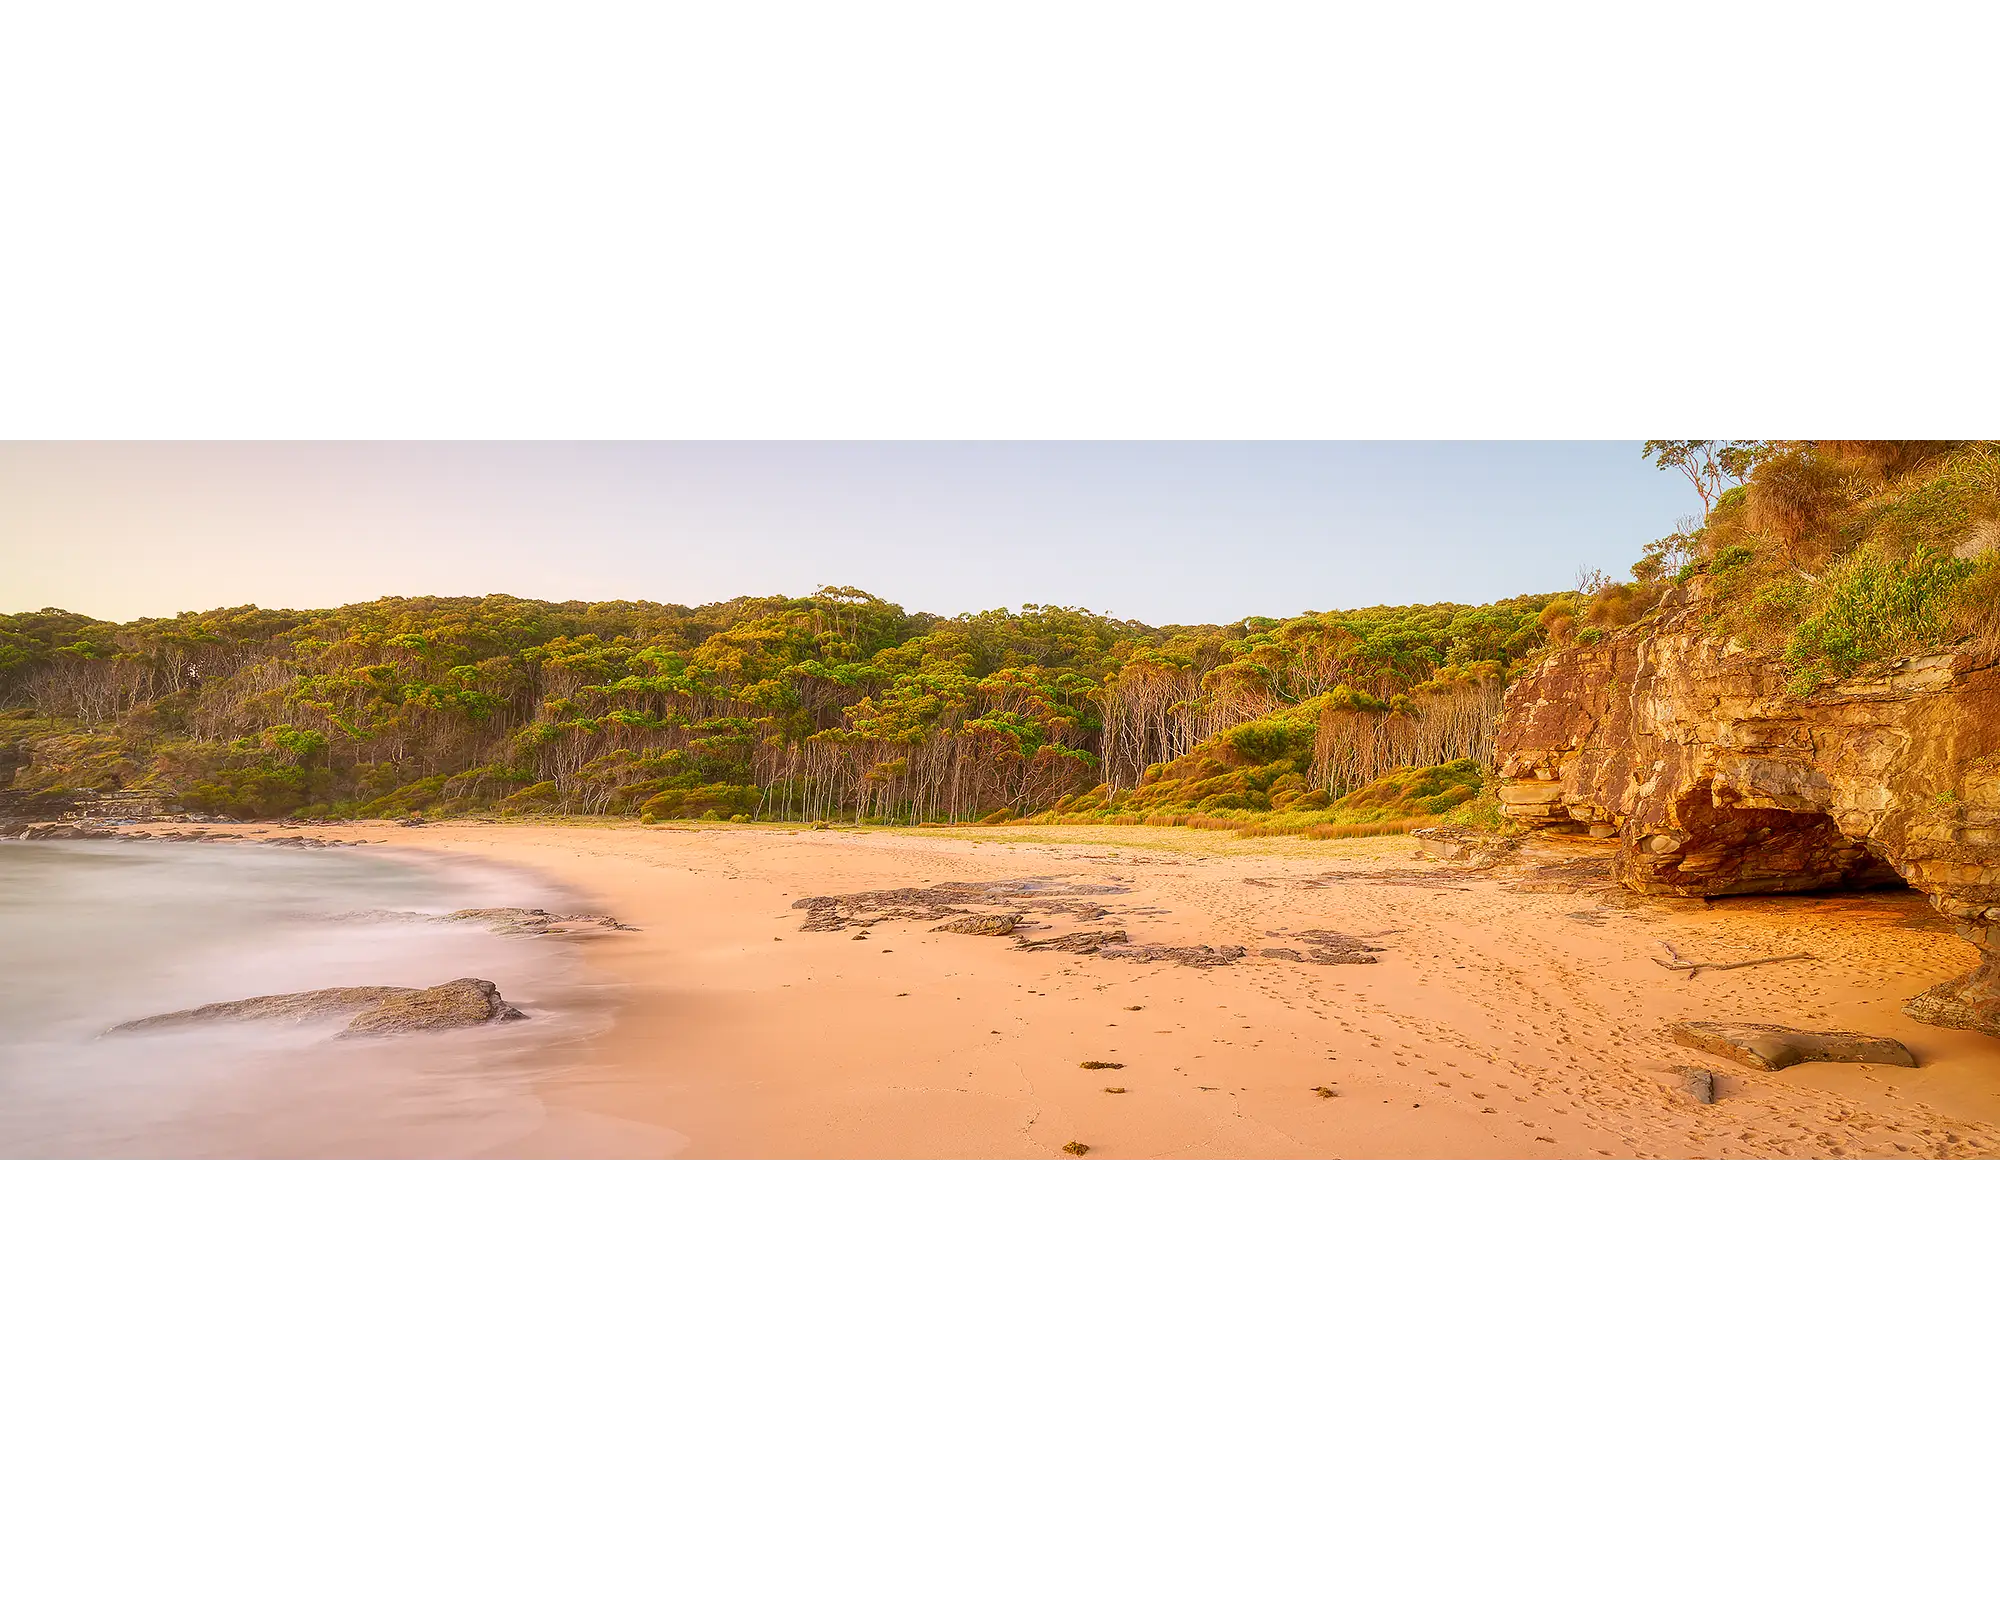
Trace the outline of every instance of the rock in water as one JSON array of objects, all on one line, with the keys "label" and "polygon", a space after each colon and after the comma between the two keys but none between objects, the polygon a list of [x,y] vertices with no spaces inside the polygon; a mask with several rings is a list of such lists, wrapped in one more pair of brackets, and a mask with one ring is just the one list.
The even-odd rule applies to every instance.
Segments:
[{"label": "rock in water", "polygon": [[558,913],[539,908],[494,907],[465,909],[427,920],[454,923],[475,921],[485,923],[497,933],[536,936],[552,933],[572,933],[582,929],[597,928],[621,931],[637,931],[609,916],[578,913]]},{"label": "rock in water", "polygon": [[357,1015],[337,1037],[350,1038],[418,1031],[429,1031],[524,1019],[525,1013],[503,1000],[495,984],[486,980],[466,978],[423,990],[401,992],[388,996]]},{"label": "rock in water", "polygon": [[228,1022],[277,1022],[304,1023],[351,1014],[353,1018],[339,1038],[476,1025],[484,1022],[520,1020],[525,1014],[503,1000],[493,982],[468,978],[425,989],[388,986],[343,987],[222,1002],[122,1023],[107,1031],[116,1034]]},{"label": "rock in water", "polygon": [[419,992],[407,988],[374,986],[334,988],[294,993],[253,997],[235,1001],[214,1003],[186,1010],[119,1023],[107,1032],[118,1034],[229,1021],[306,1022],[363,1010],[394,997]]},{"label": "rock in water", "polygon": [[1760,1070],[1778,1070],[1800,1062],[1816,1060],[1914,1067],[1918,1064],[1906,1045],[1891,1038],[1840,1032],[1808,1032],[1759,1023],[1684,1022],[1673,1025],[1670,1036],[1678,1043],[1724,1057]]}]

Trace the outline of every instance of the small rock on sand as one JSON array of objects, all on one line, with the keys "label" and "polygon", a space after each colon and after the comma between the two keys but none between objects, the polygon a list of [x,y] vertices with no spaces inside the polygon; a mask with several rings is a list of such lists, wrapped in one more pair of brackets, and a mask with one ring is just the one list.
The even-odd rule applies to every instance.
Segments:
[{"label": "small rock on sand", "polygon": [[1689,1068],[1684,1075],[1684,1086],[1691,1097],[1700,1104],[1713,1104],[1715,1097],[1715,1080],[1712,1072],[1703,1068]]}]

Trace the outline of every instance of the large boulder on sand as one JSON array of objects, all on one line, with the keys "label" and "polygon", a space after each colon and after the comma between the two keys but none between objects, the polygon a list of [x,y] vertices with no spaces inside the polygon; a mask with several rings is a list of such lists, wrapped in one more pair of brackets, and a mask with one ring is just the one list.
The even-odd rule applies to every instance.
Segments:
[{"label": "large boulder on sand", "polygon": [[1730,1059],[1760,1070],[1776,1070],[1805,1061],[1844,1062],[1914,1067],[1918,1064],[1908,1047],[1893,1038],[1838,1032],[1814,1032],[1761,1023],[1723,1023],[1702,1021],[1676,1023],[1669,1032],[1674,1042]]}]

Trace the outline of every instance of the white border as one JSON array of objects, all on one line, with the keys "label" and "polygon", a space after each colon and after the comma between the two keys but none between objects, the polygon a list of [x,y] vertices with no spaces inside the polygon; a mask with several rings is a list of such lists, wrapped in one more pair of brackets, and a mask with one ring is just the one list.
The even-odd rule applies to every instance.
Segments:
[{"label": "white border", "polygon": [[12,1382],[0,1582],[17,1594],[831,1593],[1360,1593],[1593,1595],[1935,1592],[1986,1557],[1985,1474],[1967,1454],[2000,1420],[1986,1353],[1992,1299],[1961,1224],[1989,1213],[1990,1172],[1970,1165],[1154,1164],[272,1165],[112,1163],[0,1167],[10,1237],[5,1358]]},{"label": "white border", "polygon": [[[227,4],[15,8],[0,43],[7,247],[0,251],[0,434],[15,437],[1571,437],[1991,433],[1990,14],[1940,6],[1426,6],[453,6],[365,1],[328,12]],[[8,1272],[0,1580],[20,1594],[1068,1593],[1934,1593],[1985,1572],[1992,1196],[1984,1168],[1631,1167],[159,1167],[0,1167]]]}]

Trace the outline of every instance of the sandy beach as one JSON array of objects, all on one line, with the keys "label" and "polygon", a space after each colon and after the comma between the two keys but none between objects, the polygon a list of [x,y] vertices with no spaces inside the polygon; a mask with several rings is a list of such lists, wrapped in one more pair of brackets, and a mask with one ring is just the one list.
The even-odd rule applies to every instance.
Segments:
[{"label": "sandy beach", "polygon": [[[1074,1142],[1092,1158],[1954,1157],[2000,1152],[2000,1039],[1915,1024],[1898,1010],[1904,998],[1971,965],[1970,952],[1913,891],[1670,902],[1632,897],[1602,880],[1603,847],[1579,841],[1537,846],[1492,872],[1426,860],[1408,838],[1303,843],[1142,828],[806,829],[729,826],[374,824],[309,834],[505,861],[572,889],[578,908],[610,912],[637,930],[591,938],[587,956],[622,996],[609,1029],[547,1061],[541,1129],[487,1151],[493,1156],[1058,1158]],[[1108,908],[1098,923],[1050,912],[1032,937],[1121,926],[1131,944],[1248,948],[1236,963],[1206,968],[1018,946],[911,919],[804,932],[800,898],[1020,879]],[[1766,1074],[1668,1042],[1677,1020],[1756,1021],[1891,1034],[1915,1050],[1918,1069],[1813,1062]],[[1312,929],[1369,936],[1374,964],[1321,965],[1256,952],[1312,948]],[[1691,976],[1658,965],[1664,941],[1695,961],[1802,953],[1813,958]],[[1716,1070],[1716,1103],[1697,1104],[1682,1081],[1696,1065]]]}]

